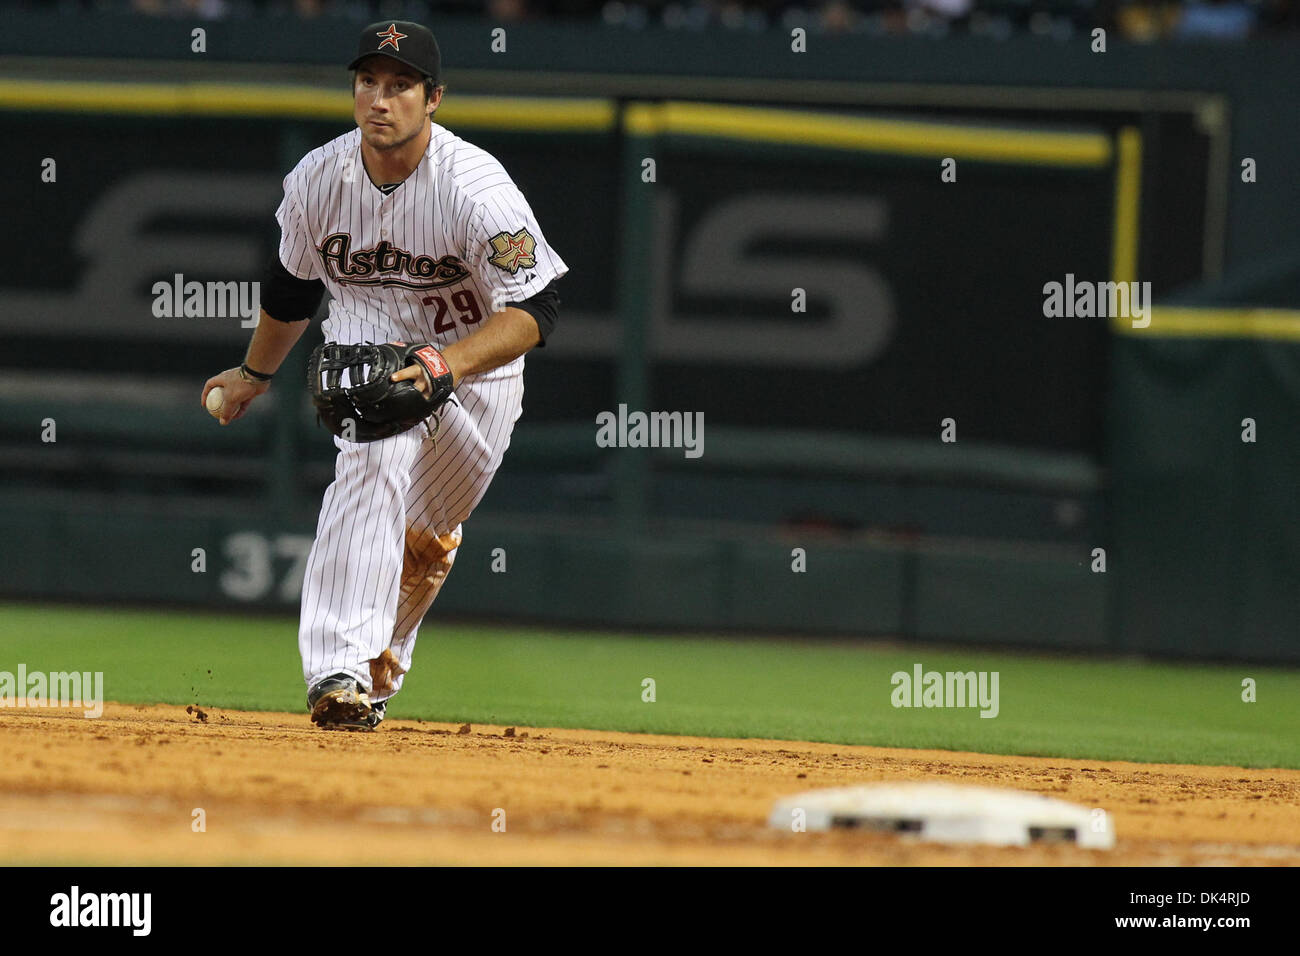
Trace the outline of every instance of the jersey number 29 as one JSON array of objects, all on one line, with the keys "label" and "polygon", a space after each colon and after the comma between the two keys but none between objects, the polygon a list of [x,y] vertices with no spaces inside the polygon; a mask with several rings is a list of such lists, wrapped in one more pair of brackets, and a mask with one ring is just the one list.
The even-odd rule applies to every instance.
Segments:
[{"label": "jersey number 29", "polygon": [[[479,323],[483,317],[481,308],[473,291],[469,289],[463,289],[450,294],[450,303],[439,294],[429,295],[420,300],[424,306],[435,306],[436,312],[434,319],[434,331],[438,333],[446,333],[454,330],[456,321],[465,326],[473,325]],[[450,311],[453,307],[461,312],[453,318]]]}]

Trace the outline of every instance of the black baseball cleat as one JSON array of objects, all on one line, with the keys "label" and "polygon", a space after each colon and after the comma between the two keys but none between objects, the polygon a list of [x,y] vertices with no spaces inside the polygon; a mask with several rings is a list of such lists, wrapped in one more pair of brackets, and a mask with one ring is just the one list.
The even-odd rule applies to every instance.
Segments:
[{"label": "black baseball cleat", "polygon": [[345,730],[370,731],[375,729],[383,719],[387,701],[372,705],[366,691],[356,679],[346,674],[337,674],[320,681],[309,690],[308,699],[312,722],[327,730],[341,729]]}]

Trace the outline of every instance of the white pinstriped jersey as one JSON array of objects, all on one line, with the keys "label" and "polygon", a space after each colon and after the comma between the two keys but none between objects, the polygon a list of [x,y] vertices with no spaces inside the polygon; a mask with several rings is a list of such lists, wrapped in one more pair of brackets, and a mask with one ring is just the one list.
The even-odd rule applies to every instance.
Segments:
[{"label": "white pinstriped jersey", "polygon": [[[308,153],[284,179],[285,195],[276,215],[281,227],[280,261],[297,278],[323,280],[332,298],[323,331],[328,342],[429,341],[442,348],[475,331],[483,320],[509,302],[529,298],[569,269],[546,241],[527,201],[497,159],[434,122],[425,159],[403,183],[387,195],[372,184],[361,161],[361,132],[357,128]],[[522,356],[498,371],[519,373]]]}]

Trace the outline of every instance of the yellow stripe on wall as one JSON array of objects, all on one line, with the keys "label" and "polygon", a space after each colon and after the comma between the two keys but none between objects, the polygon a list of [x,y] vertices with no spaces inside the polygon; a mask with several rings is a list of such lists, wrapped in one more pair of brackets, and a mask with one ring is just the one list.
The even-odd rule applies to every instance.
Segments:
[{"label": "yellow stripe on wall", "polygon": [[1130,317],[1116,317],[1111,320],[1112,329],[1117,334],[1171,338],[1248,338],[1300,342],[1300,310],[1268,309],[1155,307],[1151,310],[1149,327],[1134,328]]},{"label": "yellow stripe on wall", "polygon": [[1060,133],[943,123],[857,117],[792,110],[674,102],[657,105],[632,104],[624,115],[625,130],[635,135],[650,136],[664,133],[939,158],[998,161],[1025,164],[1084,167],[1101,167],[1110,162],[1112,146],[1107,135],[1090,133]]},{"label": "yellow stripe on wall", "polygon": [[1140,219],[1140,195],[1142,152],[1142,134],[1134,127],[1125,127],[1119,131],[1117,138],[1117,154],[1112,249],[1112,282],[1130,282],[1137,280]]},{"label": "yellow stripe on wall", "polygon": [[437,113],[439,123],[444,121],[459,127],[472,126],[516,130],[524,129],[531,130],[589,132],[611,130],[616,127],[616,108],[613,101],[597,99],[486,97],[466,97],[449,97]]},{"label": "yellow stripe on wall", "polygon": [[[205,83],[179,84],[135,83],[96,83],[1,80],[0,85],[0,108],[18,110],[175,116],[198,115],[351,120],[352,103],[344,82],[336,90],[311,87]],[[523,130],[596,131],[615,128],[615,104],[605,99],[464,96],[450,97],[438,112],[438,120],[462,126],[504,127]]]},{"label": "yellow stripe on wall", "polygon": [[[781,109],[670,102],[629,104],[624,116],[625,129],[638,136],[669,133],[928,157],[947,157],[1059,166],[1100,167],[1111,161],[1112,146],[1106,135],[1089,133],[1058,133],[905,120],[873,119]],[[336,89],[296,86],[207,83],[91,83],[0,79],[0,109],[163,116],[201,115],[350,120],[352,107],[343,83]],[[605,131],[616,124],[616,104],[609,99],[477,96],[450,97],[437,116],[454,125],[541,131]]]}]

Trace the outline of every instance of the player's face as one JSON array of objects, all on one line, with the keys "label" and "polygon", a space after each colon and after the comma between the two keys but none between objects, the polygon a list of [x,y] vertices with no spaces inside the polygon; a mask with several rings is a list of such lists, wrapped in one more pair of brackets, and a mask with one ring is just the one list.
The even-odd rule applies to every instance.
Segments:
[{"label": "player's face", "polygon": [[423,131],[429,115],[440,101],[441,91],[437,89],[426,104],[422,77],[412,70],[386,57],[376,56],[361,63],[357,69],[354,84],[354,118],[361,130],[364,141],[371,147],[378,150],[396,149],[413,139]]}]

